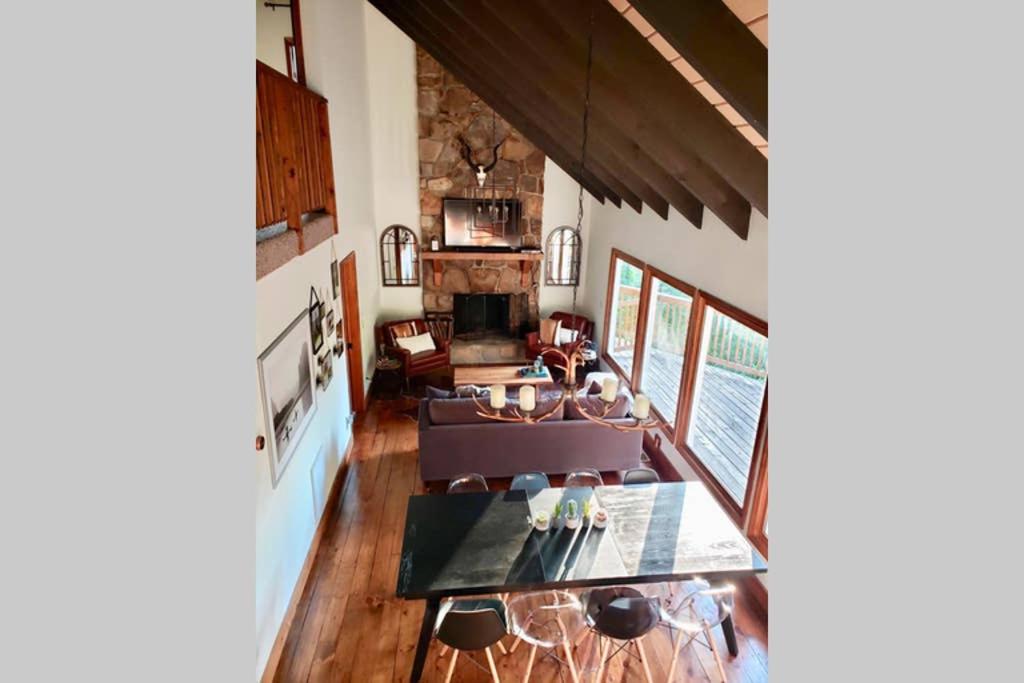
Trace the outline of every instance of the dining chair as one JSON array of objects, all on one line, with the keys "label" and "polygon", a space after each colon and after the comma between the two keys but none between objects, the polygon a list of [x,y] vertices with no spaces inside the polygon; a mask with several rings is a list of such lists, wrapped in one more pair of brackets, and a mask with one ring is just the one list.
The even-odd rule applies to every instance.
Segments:
[{"label": "dining chair", "polygon": [[[661,609],[661,624],[670,630],[674,644],[674,650],[667,680],[672,681],[680,653],[684,648],[698,644],[710,649],[712,653],[723,683],[727,681],[723,664],[712,629],[718,626],[733,613],[735,602],[735,586],[729,584],[714,588],[707,582],[700,578],[687,582],[685,591],[679,599],[673,600],[674,606],[669,609]],[[701,642],[699,637],[703,634],[707,642]]]},{"label": "dining chair", "polygon": [[623,485],[635,485],[656,483],[660,483],[660,478],[657,472],[652,469],[644,467],[632,468],[626,471],[623,477]]},{"label": "dining chair", "polygon": [[484,650],[494,683],[500,683],[494,659],[490,648],[501,640],[509,632],[505,605],[500,599],[477,599],[475,600],[453,600],[442,606],[436,622],[434,634],[439,641],[452,650],[452,658],[448,667],[444,683],[450,683],[458,657],[461,652]]},{"label": "dining chair", "polygon": [[486,480],[482,475],[475,473],[468,473],[459,475],[451,480],[447,489],[447,494],[460,493],[486,492],[489,490]]},{"label": "dining chair", "polygon": [[603,486],[603,480],[600,473],[595,469],[586,468],[570,472],[566,477],[564,483],[564,487],[568,488],[577,487],[590,487]]},{"label": "dining chair", "polygon": [[510,485],[510,490],[538,490],[551,487],[547,475],[541,472],[527,472],[518,474],[514,476]]},{"label": "dining chair", "polygon": [[[646,597],[636,589],[629,587],[598,588],[585,592],[581,597],[584,619],[589,629],[576,645],[581,645],[587,635],[597,635],[597,645],[594,650],[597,660],[597,672],[593,680],[601,682],[607,663],[624,649],[628,655],[638,657],[642,665],[647,683],[653,683],[649,664],[641,640],[661,622],[662,612],[658,599]],[[635,656],[629,649],[630,644],[636,648]]]},{"label": "dining chair", "polygon": [[[517,640],[509,650],[510,655],[521,641],[530,645],[530,652],[522,682],[529,683],[538,649],[542,650],[542,658],[553,658],[559,667],[559,678],[561,679],[561,665],[566,663],[573,683],[580,683],[580,674],[572,653],[572,644],[587,627],[584,621],[582,607],[577,597],[569,592],[561,590],[547,590],[519,594],[510,600],[507,607],[511,632],[517,636]],[[564,660],[558,654],[559,650],[564,654]]]}]

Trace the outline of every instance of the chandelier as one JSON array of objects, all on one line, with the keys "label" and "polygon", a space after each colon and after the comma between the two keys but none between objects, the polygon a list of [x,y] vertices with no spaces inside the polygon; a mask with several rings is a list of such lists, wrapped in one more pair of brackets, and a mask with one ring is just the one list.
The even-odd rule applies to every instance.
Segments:
[{"label": "chandelier", "polygon": [[[536,424],[554,415],[567,401],[571,402],[586,419],[621,432],[642,431],[663,428],[665,424],[650,417],[650,399],[641,393],[636,395],[630,417],[632,422],[615,421],[609,417],[618,399],[618,379],[607,378],[602,385],[600,411],[592,412],[580,401],[576,384],[576,372],[594,352],[591,341],[582,336],[571,342],[568,353],[555,345],[544,346],[540,358],[555,355],[562,363],[553,365],[564,372],[560,396],[552,408],[537,414],[536,389],[531,385],[520,386],[518,405],[506,409],[506,388],[503,384],[490,387],[490,400],[488,406],[473,395],[480,416],[497,421]],[[579,176],[577,223],[575,230],[578,242],[582,246],[582,226],[584,211],[584,192],[582,178],[585,167],[588,132],[592,65],[594,13],[591,6],[587,53]],[[481,189],[484,185],[485,174],[497,163],[497,145],[492,163],[489,167],[477,166],[477,177]],[[572,290],[572,329],[576,329],[576,308],[579,279],[578,275]],[[467,145],[463,142],[470,165],[474,167]],[[496,192],[492,175],[492,207]],[[494,124],[492,118],[492,136],[494,136]]]},{"label": "chandelier", "polygon": [[475,173],[477,184],[469,188],[469,198],[473,200],[473,209],[470,216],[468,228],[472,237],[505,237],[507,223],[518,220],[513,204],[517,196],[518,188],[514,178],[512,182],[498,181],[493,170],[499,160],[498,151],[502,143],[497,140],[496,125],[496,114],[492,108],[492,158],[489,164],[479,164],[474,160],[471,147],[463,137],[459,136],[463,156],[469,166]]}]

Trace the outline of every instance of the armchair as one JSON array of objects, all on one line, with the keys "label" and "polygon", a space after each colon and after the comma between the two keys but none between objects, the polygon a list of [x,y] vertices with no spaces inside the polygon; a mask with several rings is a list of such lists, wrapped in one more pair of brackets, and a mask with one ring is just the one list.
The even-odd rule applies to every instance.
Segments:
[{"label": "armchair", "polygon": [[[558,345],[561,350],[570,354],[580,343],[583,338],[590,339],[593,332],[593,322],[584,316],[577,314],[575,318],[575,326],[573,326],[573,314],[565,312],[557,311],[548,316],[552,319],[561,320],[561,329],[575,329],[580,333],[575,342]],[[541,355],[544,359],[545,364],[550,365],[558,360],[554,355],[543,356],[546,345],[540,341],[539,332],[534,331],[527,334],[525,352],[528,359],[532,360]]]},{"label": "armchair", "polygon": [[[450,363],[449,359],[450,339],[439,339],[430,329],[426,321],[422,319],[409,319],[382,323],[381,328],[381,335],[386,352],[401,361],[401,374],[407,385],[411,377],[423,375],[435,370],[448,367]],[[399,346],[397,339],[418,335],[430,332],[435,346],[434,350],[413,353]]]}]

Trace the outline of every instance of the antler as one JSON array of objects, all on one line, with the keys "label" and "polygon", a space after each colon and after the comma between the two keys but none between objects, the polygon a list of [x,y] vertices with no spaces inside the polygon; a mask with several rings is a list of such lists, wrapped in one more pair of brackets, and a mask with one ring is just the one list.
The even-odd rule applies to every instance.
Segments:
[{"label": "antler", "polygon": [[497,153],[502,143],[497,143],[494,147],[492,151],[492,160],[490,164],[482,168],[482,172],[487,173],[491,171],[496,165],[499,158]]},{"label": "antler", "polygon": [[479,169],[479,165],[473,160],[471,148],[460,133],[457,137],[461,144],[463,156],[470,168],[475,172]]}]

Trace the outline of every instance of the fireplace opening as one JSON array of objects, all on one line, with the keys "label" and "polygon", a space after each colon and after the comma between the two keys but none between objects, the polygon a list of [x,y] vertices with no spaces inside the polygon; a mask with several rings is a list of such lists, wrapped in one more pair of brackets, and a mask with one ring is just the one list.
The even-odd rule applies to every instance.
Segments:
[{"label": "fireplace opening", "polygon": [[453,334],[466,338],[476,337],[491,334],[510,335],[510,294],[455,294],[453,302]]}]

